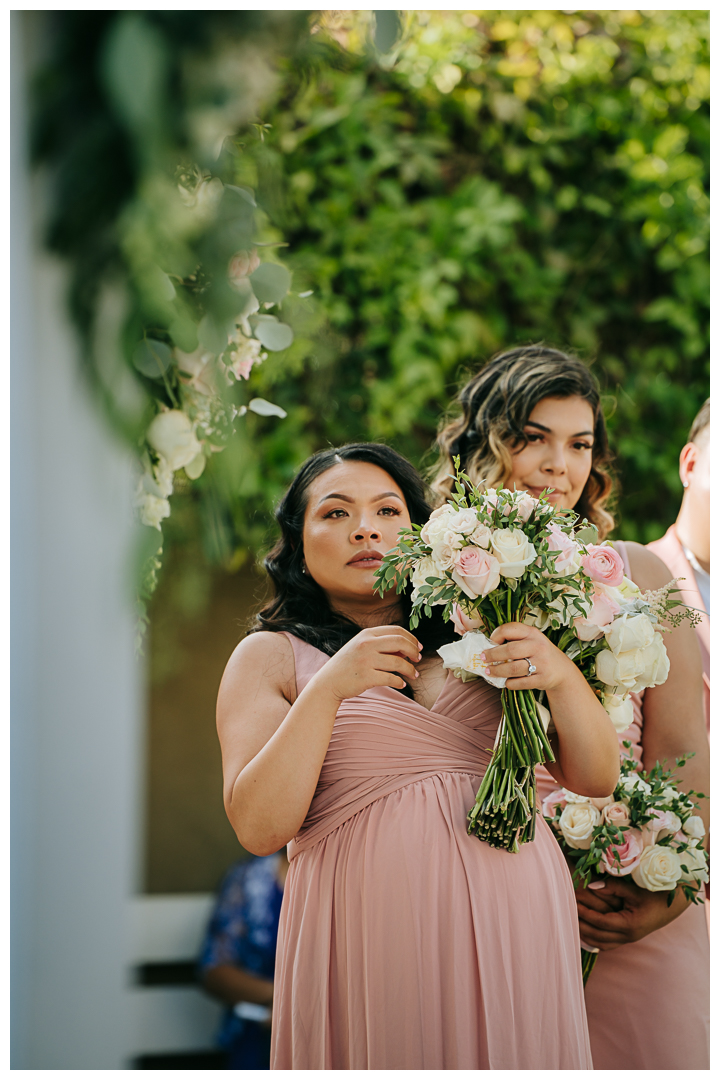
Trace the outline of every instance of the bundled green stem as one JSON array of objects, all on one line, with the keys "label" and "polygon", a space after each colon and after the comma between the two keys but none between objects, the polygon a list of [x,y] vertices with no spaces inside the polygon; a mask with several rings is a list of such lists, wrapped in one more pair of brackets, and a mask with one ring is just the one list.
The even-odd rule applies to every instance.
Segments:
[{"label": "bundled green stem", "polygon": [[521,844],[532,841],[535,834],[536,800],[535,765],[556,760],[536,708],[536,698],[530,690],[511,691],[502,689],[502,717],[493,754],[469,815],[468,832],[496,847],[517,853]]},{"label": "bundled green stem", "polygon": [[592,952],[581,947],[581,959],[582,967],[583,987],[587,984],[588,979],[593,970],[598,958],[599,954],[598,952]]}]

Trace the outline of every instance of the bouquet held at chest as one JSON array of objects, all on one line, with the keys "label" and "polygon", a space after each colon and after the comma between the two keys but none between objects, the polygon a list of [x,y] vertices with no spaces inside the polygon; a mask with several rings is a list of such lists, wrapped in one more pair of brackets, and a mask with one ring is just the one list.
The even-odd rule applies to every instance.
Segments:
[{"label": "bouquet held at chest", "polygon": [[[705,798],[702,793],[681,791],[673,783],[674,773],[658,764],[649,772],[639,772],[631,753],[631,742],[624,742],[627,753],[621,763],[621,775],[613,794],[604,799],[586,798],[563,788],[550,793],[543,801],[542,810],[568,859],[574,864],[573,878],[584,887],[607,876],[622,877],[630,876],[638,887],[653,892],[667,892],[670,906],[679,887],[693,904],[702,901],[701,886],[708,881],[707,853],[702,846],[705,828],[692,797]],[[583,975],[585,982],[597,958],[597,953],[582,949]],[[682,768],[687,758],[676,758],[676,765]]]},{"label": "bouquet held at chest", "polygon": [[642,593],[624,574],[622,558],[609,544],[597,544],[597,529],[570,510],[554,507],[543,495],[537,500],[525,491],[482,490],[472,485],[456,459],[456,495],[433,512],[426,524],[402,531],[396,548],[387,553],[377,573],[379,592],[412,586],[411,630],[439,604],[447,621],[451,618],[462,639],[439,648],[445,666],[464,681],[481,677],[502,690],[502,715],[493,754],[469,816],[469,831],[494,846],[516,853],[521,844],[534,839],[536,798],[535,765],[555,760],[550,740],[551,716],[536,690],[508,690],[504,679],[493,677],[489,653],[496,645],[488,638],[498,626],[516,621],[536,626],[577,665],[605,707],[617,731],[626,729],[633,717],[629,693],[665,682],[669,669],[660,620],[674,625],[690,613],[675,613],[674,582],[655,593]]}]

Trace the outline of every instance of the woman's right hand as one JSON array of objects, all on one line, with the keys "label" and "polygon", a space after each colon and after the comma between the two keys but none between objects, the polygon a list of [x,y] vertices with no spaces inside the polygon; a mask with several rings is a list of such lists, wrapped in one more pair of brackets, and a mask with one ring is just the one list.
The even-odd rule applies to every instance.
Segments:
[{"label": "woman's right hand", "polygon": [[354,697],[375,686],[389,686],[399,690],[405,686],[407,681],[417,679],[418,673],[414,665],[422,659],[422,645],[413,634],[401,627],[392,625],[365,628],[344,645],[322,668],[311,680],[313,685],[327,690],[340,702],[348,698]]}]

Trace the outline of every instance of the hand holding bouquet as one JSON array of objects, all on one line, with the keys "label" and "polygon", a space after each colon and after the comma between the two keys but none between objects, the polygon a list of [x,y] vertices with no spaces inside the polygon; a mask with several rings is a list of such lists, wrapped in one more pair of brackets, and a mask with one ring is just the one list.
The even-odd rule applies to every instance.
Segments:
[{"label": "hand holding bouquet", "polygon": [[[613,795],[603,799],[590,799],[563,789],[555,790],[543,800],[543,813],[566,855],[574,864],[573,878],[583,886],[608,874],[616,877],[631,876],[636,885],[651,892],[667,891],[670,906],[679,887],[693,904],[700,901],[700,886],[708,880],[707,854],[702,846],[705,828],[692,797],[705,798],[701,793],[680,791],[672,782],[674,773],[657,765],[648,773],[639,771],[631,756],[621,762],[621,775]],[[586,982],[598,955],[583,948],[583,977]],[[678,757],[675,764],[681,768],[687,759]],[[624,745],[630,751],[632,745],[627,741]]]},{"label": "hand holding bouquet", "polygon": [[[546,730],[551,716],[532,690],[507,690],[504,679],[494,678],[488,652],[497,645],[489,637],[499,626],[516,621],[536,627],[578,666],[607,709],[618,731],[625,728],[633,715],[628,692],[665,681],[668,670],[667,655],[656,623],[676,603],[670,599],[671,587],[646,598],[624,575],[621,557],[610,547],[596,544],[598,530],[569,510],[557,509],[544,498],[536,499],[524,491],[490,490],[484,493],[472,485],[456,459],[456,496],[433,513],[425,525],[402,531],[398,546],[386,555],[377,574],[379,592],[412,584],[411,630],[438,604],[464,637],[438,650],[446,666],[464,680],[482,677],[502,689],[502,717],[492,758],[471,811],[469,830],[494,846],[513,851],[535,836],[535,765],[555,760]],[[537,670],[528,657],[528,675]]]}]

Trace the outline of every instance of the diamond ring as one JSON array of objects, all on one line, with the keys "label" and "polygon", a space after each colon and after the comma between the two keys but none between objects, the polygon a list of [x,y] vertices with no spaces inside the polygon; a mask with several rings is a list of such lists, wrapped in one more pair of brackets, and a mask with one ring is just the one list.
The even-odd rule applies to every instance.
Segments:
[{"label": "diamond ring", "polygon": [[537,670],[536,666],[531,662],[529,658],[524,658],[528,666],[528,676],[535,674]]}]

